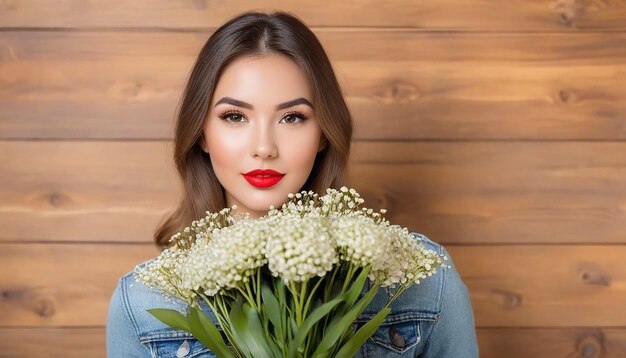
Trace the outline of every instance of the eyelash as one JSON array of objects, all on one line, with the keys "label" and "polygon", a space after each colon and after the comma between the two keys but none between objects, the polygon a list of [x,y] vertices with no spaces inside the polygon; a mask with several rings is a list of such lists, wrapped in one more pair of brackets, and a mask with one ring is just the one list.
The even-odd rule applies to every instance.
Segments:
[{"label": "eyelash", "polygon": [[[240,116],[245,118],[244,114],[241,112],[236,110],[230,109],[225,111],[221,114],[219,116],[220,119],[229,121],[230,123],[237,124],[242,122],[235,122],[228,120],[230,115],[235,114],[240,115]],[[285,113],[285,114],[281,119],[281,120],[286,117],[289,116],[295,116],[301,118],[301,122],[297,122],[287,123],[288,124],[296,124],[301,123],[307,120],[309,118],[301,112],[297,111],[292,111]]]}]

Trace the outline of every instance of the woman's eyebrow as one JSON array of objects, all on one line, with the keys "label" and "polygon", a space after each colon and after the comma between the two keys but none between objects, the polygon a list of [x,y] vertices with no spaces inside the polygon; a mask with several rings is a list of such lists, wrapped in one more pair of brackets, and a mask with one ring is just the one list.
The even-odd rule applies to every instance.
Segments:
[{"label": "woman's eyebrow", "polygon": [[[248,103],[228,97],[224,97],[217,101],[215,105],[216,106],[223,103],[229,104],[240,107],[250,109],[254,109],[254,106]],[[313,105],[305,98],[301,97],[296,99],[285,102],[277,105],[276,108],[278,110],[287,108],[292,107],[299,104],[305,104],[313,108]]]},{"label": "woman's eyebrow", "polygon": [[278,110],[283,109],[295,106],[301,104],[305,104],[312,108],[313,108],[313,105],[306,99],[302,97],[296,99],[282,103],[276,106],[277,111]]}]

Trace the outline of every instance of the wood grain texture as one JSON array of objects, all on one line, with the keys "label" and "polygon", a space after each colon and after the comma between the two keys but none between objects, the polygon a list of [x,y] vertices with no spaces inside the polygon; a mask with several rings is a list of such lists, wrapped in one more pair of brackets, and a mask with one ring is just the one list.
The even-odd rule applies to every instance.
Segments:
[{"label": "wood grain texture", "polygon": [[106,322],[109,300],[120,277],[142,262],[159,254],[159,250],[152,245],[68,244],[0,244],[0,260],[4,268],[0,273],[0,327],[87,326],[103,326]]},{"label": "wood grain texture", "polygon": [[146,0],[134,1],[131,10],[126,2],[118,0],[112,1],[99,0],[95,1],[51,3],[46,2],[6,1],[0,3],[0,27],[38,28],[95,28],[144,27],[164,29],[201,28],[218,26],[236,14],[252,9],[265,10],[280,9],[293,12],[302,18],[310,26],[332,26],[351,27],[358,26],[391,28],[398,27],[412,27],[433,30],[476,31],[557,31],[594,30],[612,31],[626,29],[626,5],[620,0],[602,1],[598,0],[588,1],[564,0],[560,1],[542,0],[529,2],[520,0],[500,1],[474,0],[469,7],[455,0],[431,0],[416,2],[375,0],[343,1],[330,2],[321,6],[315,2],[300,0],[288,2],[277,0],[259,2],[250,0],[222,2],[206,0],[183,1],[179,0],[160,3]]},{"label": "wood grain texture", "polygon": [[626,356],[626,330],[622,328],[585,327],[581,328],[478,328],[477,335],[480,347],[480,358],[525,358],[529,357],[538,358],[552,358],[561,357],[565,358],[582,357],[588,358],[611,357],[616,358]]},{"label": "wood grain texture", "polygon": [[[626,243],[626,221],[626,142],[356,142],[353,146],[348,183],[363,194],[367,207],[388,209],[388,218],[396,223],[424,233],[443,243]],[[151,242],[153,229],[177,204],[179,188],[171,159],[171,142],[159,141],[118,142],[76,141],[4,141],[0,146],[0,241],[54,241]]]},{"label": "wood grain texture", "polygon": [[[451,245],[446,248],[470,291],[477,327],[552,327],[585,326],[626,327],[626,273],[626,245],[483,245],[479,246]],[[85,244],[28,244],[0,243],[0,262],[4,263],[0,275],[0,327],[96,326],[105,324],[108,301],[119,277],[137,264],[157,255],[157,249],[150,245]]]},{"label": "wood grain texture", "polygon": [[50,327],[32,328],[0,327],[0,358],[93,358],[106,357],[106,335],[104,327],[84,327],[58,328]]},{"label": "wood grain texture", "polygon": [[[504,34],[425,33],[414,31],[371,31],[349,32],[322,30],[318,34],[333,63],[355,120],[355,139],[370,140],[460,139],[537,140],[557,139],[600,140],[626,140],[626,104],[620,99],[626,97],[626,37],[625,33],[545,34]],[[178,33],[156,32],[50,32],[0,31],[0,139],[170,139],[179,98],[189,70],[209,32]]]},{"label": "wood grain texture", "polygon": [[105,311],[118,277],[159,252],[151,243],[154,227],[175,207],[180,188],[170,156],[174,119],[183,85],[199,50],[217,26],[241,11],[282,9],[295,12],[315,31],[332,61],[356,124],[348,184],[357,188],[373,209],[388,208],[388,219],[446,245],[468,288],[474,306],[481,357],[625,357],[626,349],[626,86],[626,3],[622,0],[536,0],[532,1],[380,0],[336,1],[320,6],[316,2],[175,0],[165,2],[105,0],[50,2],[46,1],[0,0],[0,266],[0,357],[105,357]]},{"label": "wood grain texture", "polygon": [[[626,329],[594,327],[578,328],[503,328],[477,328],[477,334],[480,345],[480,356],[486,358],[500,358],[505,351],[507,358],[528,358],[582,357],[591,358],[597,357],[616,358],[626,356]],[[42,328],[0,328],[0,356],[4,358],[64,358],[105,357],[105,327],[73,328],[62,328],[44,327]]]},{"label": "wood grain texture", "polygon": [[0,177],[1,206],[0,225],[8,226],[3,239],[16,240],[48,240],[54,237],[58,241],[131,241],[150,242],[153,231],[161,218],[176,205],[179,192],[171,158],[171,144],[167,142],[137,142],[133,143],[117,142],[0,142]]},{"label": "wood grain texture", "polygon": [[447,248],[465,283],[469,289],[474,308],[476,325],[480,327],[556,327],[579,326],[625,326],[616,316],[626,317],[626,255],[626,245],[485,245],[475,246],[451,245]]}]

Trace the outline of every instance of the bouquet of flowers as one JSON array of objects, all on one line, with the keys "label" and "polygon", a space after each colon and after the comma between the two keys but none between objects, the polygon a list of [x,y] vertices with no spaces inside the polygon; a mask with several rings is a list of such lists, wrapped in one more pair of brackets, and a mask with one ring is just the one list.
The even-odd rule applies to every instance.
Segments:
[{"label": "bouquet of flowers", "polygon": [[[236,207],[222,209],[219,213],[206,212],[207,216],[171,237],[173,244],[145,266],[135,268],[135,279],[151,288],[157,287],[167,296],[187,301],[186,316],[176,310],[150,309],[150,313],[167,325],[190,333],[220,357],[352,357],[381,324],[390,311],[390,304],[408,287],[435,273],[446,257],[426,248],[405,228],[392,224],[384,218],[385,210],[378,212],[362,207],[363,200],[355,190],[343,187],[339,190],[329,188],[323,197],[310,191],[289,195],[288,201],[279,209],[271,207],[267,215],[255,220],[244,214],[237,219],[231,214]],[[352,325],[381,288],[396,288],[383,309],[356,331]],[[219,329],[201,308],[202,301],[209,307],[219,324]],[[369,290],[364,290],[366,280],[370,281]]]}]

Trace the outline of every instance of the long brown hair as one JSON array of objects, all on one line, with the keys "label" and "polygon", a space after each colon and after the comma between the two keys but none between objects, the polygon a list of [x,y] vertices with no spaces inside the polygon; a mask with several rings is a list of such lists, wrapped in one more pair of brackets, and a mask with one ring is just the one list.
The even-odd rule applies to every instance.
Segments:
[{"label": "long brown hair", "polygon": [[322,132],[325,148],[317,154],[311,174],[301,189],[322,194],[328,188],[337,188],[342,185],[349,156],[352,133],[352,119],[329,60],[321,44],[314,34],[302,21],[292,14],[280,11],[268,14],[260,12],[246,12],[228,21],[213,33],[202,48],[196,60],[182,97],[175,126],[174,147],[174,161],[182,182],[182,197],[178,206],[157,229],[154,234],[155,243],[162,247],[167,246],[172,235],[191,225],[191,221],[204,217],[206,211],[216,212],[226,206],[224,189],[214,173],[210,159],[199,145],[204,122],[218,79],[224,67],[239,56],[266,54],[282,54],[293,60],[305,73],[313,90],[313,104]]}]

